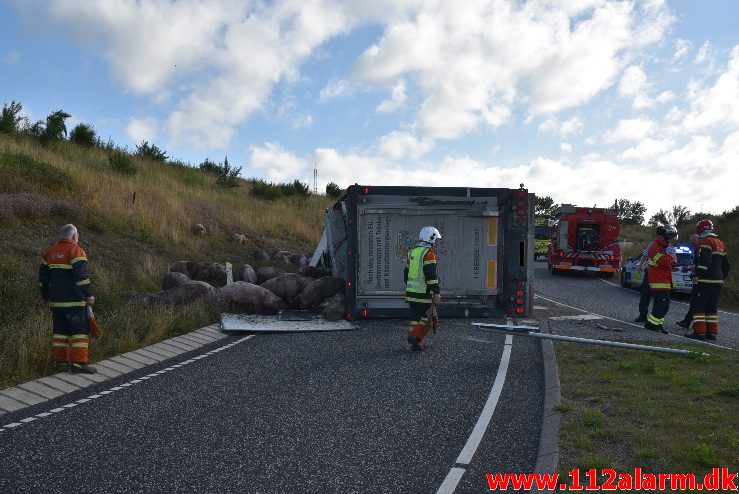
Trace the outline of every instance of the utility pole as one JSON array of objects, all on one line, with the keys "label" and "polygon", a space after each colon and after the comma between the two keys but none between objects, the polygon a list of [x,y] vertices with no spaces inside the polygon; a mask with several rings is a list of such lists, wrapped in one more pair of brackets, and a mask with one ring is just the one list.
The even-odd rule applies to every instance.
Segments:
[{"label": "utility pole", "polygon": [[317,187],[317,162],[314,162],[313,179],[313,193],[317,195],[318,194]]}]

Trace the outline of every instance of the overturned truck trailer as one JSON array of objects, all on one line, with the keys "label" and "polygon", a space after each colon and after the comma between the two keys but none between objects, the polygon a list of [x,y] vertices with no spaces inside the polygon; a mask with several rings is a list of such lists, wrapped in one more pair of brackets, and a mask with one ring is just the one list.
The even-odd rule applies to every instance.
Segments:
[{"label": "overturned truck trailer", "polygon": [[342,277],[346,282],[346,319],[407,316],[408,307],[404,301],[405,289],[403,274],[408,251],[415,245],[420,228],[433,225],[440,230],[442,237],[436,244],[442,300],[439,314],[448,317],[476,317],[525,316],[531,313],[533,296],[534,242],[534,196],[523,189],[440,187],[366,186],[355,184],[349,187],[331,208],[326,211],[323,237],[311,261],[311,265],[329,268],[334,276]]}]

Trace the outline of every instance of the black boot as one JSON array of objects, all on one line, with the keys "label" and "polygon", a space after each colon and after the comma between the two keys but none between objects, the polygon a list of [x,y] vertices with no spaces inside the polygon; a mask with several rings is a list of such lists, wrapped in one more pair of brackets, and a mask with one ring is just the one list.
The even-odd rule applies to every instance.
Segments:
[{"label": "black boot", "polygon": [[82,373],[83,374],[94,374],[98,371],[86,364],[72,363],[69,369],[71,373],[76,374]]},{"label": "black boot", "polygon": [[705,341],[706,340],[706,336],[705,334],[697,333],[689,333],[684,335],[687,338],[693,339],[701,341]]},{"label": "black boot", "polygon": [[706,339],[709,340],[715,340],[717,339],[717,335],[716,334],[712,334],[708,333],[706,335]]},{"label": "black boot", "polygon": [[669,334],[669,332],[661,325],[656,325],[648,321],[644,324],[645,329],[652,331],[664,333],[662,334]]},{"label": "black boot", "polygon": [[689,328],[692,322],[692,321],[688,319],[684,319],[680,321],[677,321],[676,323],[677,325],[682,328],[687,329]]},{"label": "black boot", "polygon": [[419,352],[423,350],[423,348],[417,336],[413,335],[409,335],[407,339],[407,340],[411,347],[411,350],[414,351]]},{"label": "black boot", "polygon": [[646,315],[644,315],[640,314],[634,321],[636,323],[645,323],[647,320]]}]

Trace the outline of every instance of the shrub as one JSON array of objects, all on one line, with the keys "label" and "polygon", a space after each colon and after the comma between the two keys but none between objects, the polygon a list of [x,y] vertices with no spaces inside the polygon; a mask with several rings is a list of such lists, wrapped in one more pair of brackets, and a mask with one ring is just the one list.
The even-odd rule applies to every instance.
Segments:
[{"label": "shrub", "polygon": [[94,147],[98,145],[98,140],[95,131],[92,126],[80,123],[74,127],[69,136],[70,141],[76,144],[87,147]]},{"label": "shrub", "polygon": [[129,155],[120,151],[115,151],[109,155],[108,161],[113,171],[122,175],[133,175],[137,173],[137,167]]},{"label": "shrub", "polygon": [[233,188],[239,185],[238,177],[242,168],[243,167],[232,167],[228,162],[227,156],[223,163],[215,163],[207,159],[200,164],[198,168],[202,171],[213,174],[217,176],[217,184],[224,188]]},{"label": "shrub", "polygon": [[253,197],[270,201],[277,199],[282,196],[282,193],[278,186],[272,183],[264,182],[266,181],[259,179],[261,180],[251,180],[251,186],[250,193]]},{"label": "shrub", "polygon": [[276,184],[259,179],[251,179],[251,195],[257,198],[271,201],[283,197],[288,197],[293,196],[306,197],[311,194],[308,185],[296,180],[291,183],[282,183]]},{"label": "shrub", "polygon": [[220,167],[217,163],[213,162],[206,158],[198,167],[201,170],[207,173],[218,174],[220,173]]},{"label": "shrub", "polygon": [[151,159],[153,161],[161,163],[165,163],[168,157],[164,151],[159,148],[155,144],[149,145],[148,141],[144,141],[136,147],[135,155],[139,157]]},{"label": "shrub", "polygon": [[66,138],[67,132],[65,121],[66,119],[71,117],[71,115],[59,109],[58,111],[54,112],[47,116],[45,125],[39,136],[42,143],[46,144],[60,141]]},{"label": "shrub", "polygon": [[280,184],[280,186],[283,196],[297,196],[306,197],[310,194],[310,190],[308,185],[303,183],[296,179],[295,181],[289,184]]},{"label": "shrub", "polygon": [[13,134],[17,133],[20,129],[20,125],[23,119],[24,118],[18,116],[22,109],[22,106],[20,102],[13,101],[9,104],[4,104],[0,118],[0,133]]},{"label": "shrub", "polygon": [[331,182],[326,185],[326,194],[327,196],[337,198],[342,194],[343,190],[336,184],[332,182]]}]

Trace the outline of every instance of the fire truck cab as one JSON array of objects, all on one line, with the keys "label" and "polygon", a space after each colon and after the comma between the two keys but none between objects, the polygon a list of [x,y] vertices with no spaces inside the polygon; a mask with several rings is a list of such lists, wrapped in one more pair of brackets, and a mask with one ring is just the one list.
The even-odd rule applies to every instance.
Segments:
[{"label": "fire truck cab", "polygon": [[555,222],[551,229],[552,239],[547,255],[548,267],[551,273],[556,275],[565,270],[594,272],[606,277],[612,277],[621,267],[621,251],[618,239],[620,224],[614,210],[605,208],[587,207],[578,207],[568,204],[564,204],[554,212]]}]

